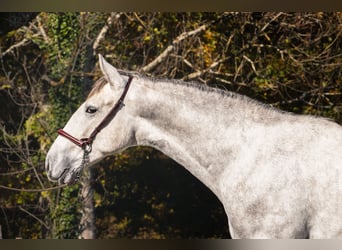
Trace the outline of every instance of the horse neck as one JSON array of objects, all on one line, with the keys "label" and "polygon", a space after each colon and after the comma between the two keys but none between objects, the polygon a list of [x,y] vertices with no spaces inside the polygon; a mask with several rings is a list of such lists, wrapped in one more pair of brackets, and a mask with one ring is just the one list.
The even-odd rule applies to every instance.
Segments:
[{"label": "horse neck", "polygon": [[227,159],[234,156],[234,152],[239,150],[242,145],[240,135],[247,120],[253,119],[253,114],[247,114],[246,101],[243,97],[224,95],[212,90],[201,90],[196,87],[167,82],[154,82],[147,80],[141,80],[134,85],[134,92],[135,122],[135,136],[138,145],[144,145],[154,147],[179,163],[207,186],[219,197],[219,180],[229,164]]}]

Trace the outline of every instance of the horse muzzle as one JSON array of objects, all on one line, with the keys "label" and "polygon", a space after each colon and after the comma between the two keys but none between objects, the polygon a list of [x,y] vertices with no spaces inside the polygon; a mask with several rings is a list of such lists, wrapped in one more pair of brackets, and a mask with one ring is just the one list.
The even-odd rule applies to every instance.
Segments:
[{"label": "horse muzzle", "polygon": [[75,183],[79,180],[83,168],[83,164],[80,165],[82,166],[77,167],[69,168],[71,167],[61,168],[57,168],[60,170],[56,170],[56,166],[61,165],[61,166],[65,164],[62,163],[56,164],[48,155],[45,162],[45,165],[47,177],[51,182],[57,182],[60,184],[64,184],[71,185]]}]

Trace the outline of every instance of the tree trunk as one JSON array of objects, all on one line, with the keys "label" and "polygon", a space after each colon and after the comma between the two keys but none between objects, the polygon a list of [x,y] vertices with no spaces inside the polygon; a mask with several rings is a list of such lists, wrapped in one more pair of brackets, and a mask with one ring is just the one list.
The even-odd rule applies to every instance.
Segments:
[{"label": "tree trunk", "polygon": [[[92,186],[93,181],[94,177],[93,176],[93,172],[91,168],[86,167],[83,172],[83,175],[81,180],[82,188],[81,194],[82,200],[82,215],[81,219],[80,224],[81,231],[80,238],[85,239],[95,239],[96,235],[95,217],[94,204],[94,190]],[[94,68],[96,62],[93,49],[91,44],[88,44],[85,49],[82,56],[85,60],[83,67],[83,72],[91,72]],[[83,81],[83,85],[85,89],[89,89],[93,83],[92,78],[88,77],[84,77]]]},{"label": "tree trunk", "polygon": [[95,239],[95,233],[96,229],[95,225],[94,204],[93,200],[94,196],[94,192],[92,186],[93,178],[92,169],[90,168],[85,168],[83,174],[81,181],[82,188],[81,192],[82,204],[82,210],[81,212],[82,216],[80,222],[80,227],[81,231],[80,236],[81,239]]}]

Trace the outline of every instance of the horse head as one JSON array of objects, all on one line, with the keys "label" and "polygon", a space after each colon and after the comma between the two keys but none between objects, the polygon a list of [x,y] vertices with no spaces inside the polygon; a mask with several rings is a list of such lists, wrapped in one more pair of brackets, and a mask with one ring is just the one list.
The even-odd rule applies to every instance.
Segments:
[{"label": "horse head", "polygon": [[78,178],[85,165],[91,166],[108,155],[121,151],[131,144],[133,127],[130,119],[133,117],[126,112],[130,108],[126,105],[128,101],[125,97],[133,77],[127,77],[122,75],[100,55],[99,56],[99,62],[101,70],[104,76],[96,82],[86,101],[81,105],[71,117],[63,129],[58,130],[59,135],[51,147],[47,155],[45,164],[47,173],[49,180],[67,184],[73,184]]}]

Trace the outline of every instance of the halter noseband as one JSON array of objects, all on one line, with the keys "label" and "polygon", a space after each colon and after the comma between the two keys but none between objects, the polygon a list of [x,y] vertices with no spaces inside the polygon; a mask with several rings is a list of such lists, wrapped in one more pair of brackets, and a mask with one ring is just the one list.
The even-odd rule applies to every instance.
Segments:
[{"label": "halter noseband", "polygon": [[57,130],[58,134],[68,139],[75,144],[83,149],[86,154],[90,153],[92,149],[92,144],[97,134],[113,119],[124,104],[123,102],[127,93],[133,78],[133,76],[129,76],[129,78],[124,90],[121,96],[110,111],[109,112],[103,119],[99,125],[93,130],[89,137],[80,139],[78,139],[61,129]]}]

